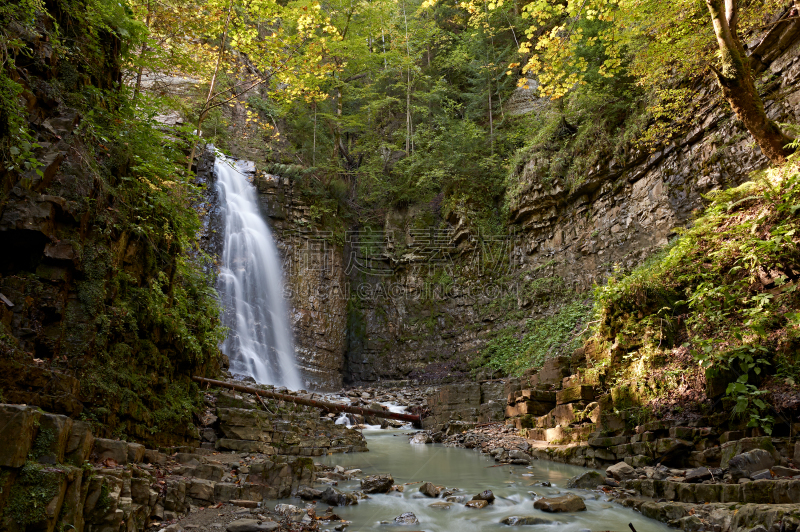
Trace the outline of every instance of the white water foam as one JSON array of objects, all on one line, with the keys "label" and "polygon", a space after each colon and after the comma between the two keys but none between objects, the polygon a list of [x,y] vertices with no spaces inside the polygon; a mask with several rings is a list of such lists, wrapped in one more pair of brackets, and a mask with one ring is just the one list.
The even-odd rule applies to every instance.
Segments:
[{"label": "white water foam", "polygon": [[293,342],[284,298],[281,263],[272,235],[259,210],[255,188],[242,171],[242,164],[233,162],[218,153],[214,166],[225,228],[224,246],[218,284],[223,307],[222,323],[229,328],[229,335],[220,348],[230,359],[232,373],[252,376],[259,383],[286,387],[293,390],[301,389],[302,384],[295,357]]}]

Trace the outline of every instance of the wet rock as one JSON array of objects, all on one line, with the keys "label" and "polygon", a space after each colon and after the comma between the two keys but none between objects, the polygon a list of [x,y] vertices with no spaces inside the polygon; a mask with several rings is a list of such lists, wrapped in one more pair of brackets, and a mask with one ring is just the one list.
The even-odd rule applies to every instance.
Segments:
[{"label": "wet rock", "polygon": [[391,490],[391,488],[394,483],[393,477],[389,474],[382,474],[378,475],[373,475],[365,477],[361,480],[361,488],[364,493],[385,493]]},{"label": "wet rock", "polygon": [[229,524],[226,529],[227,532],[269,532],[277,529],[280,527],[279,523],[268,521],[260,521],[253,519],[240,519]]},{"label": "wet rock", "polygon": [[451,503],[447,502],[443,502],[439,501],[441,502],[435,502],[429,505],[430,508],[441,509],[450,509],[451,505]]},{"label": "wet rock", "polygon": [[620,462],[608,467],[606,470],[606,474],[611,477],[618,481],[626,480],[631,479],[636,477],[635,471],[633,467],[625,462]]},{"label": "wet rock", "polygon": [[586,507],[583,499],[573,494],[566,494],[561,496],[541,498],[534,502],[534,508],[543,511],[552,513],[585,511]]},{"label": "wet rock", "polygon": [[432,443],[432,440],[430,434],[426,432],[417,432],[410,440],[410,444],[425,444]]},{"label": "wet rock", "polygon": [[473,501],[478,500],[483,500],[490,504],[494,503],[495,497],[491,490],[486,490],[482,492],[473,496],[472,499]]},{"label": "wet rock", "polygon": [[520,465],[527,465],[531,463],[531,456],[524,452],[520,450],[515,449],[508,452],[508,457],[512,463]]},{"label": "wet rock", "polygon": [[[599,473],[595,471],[588,471],[575,477],[569,479],[567,483],[567,488],[595,489],[599,485],[604,484],[605,478]],[[626,464],[622,464],[631,467]]]},{"label": "wet rock", "polygon": [[297,490],[297,496],[305,500],[312,500],[321,498],[323,492],[320,490],[305,486]]},{"label": "wet rock", "polygon": [[353,493],[346,493],[332,487],[328,487],[321,495],[321,500],[331,506],[345,506],[358,504],[358,499]]},{"label": "wet rock", "polygon": [[741,478],[745,478],[750,477],[752,473],[770,468],[775,465],[775,460],[769,452],[763,449],[754,449],[749,451],[739,454],[730,459],[728,466],[732,477],[735,481]]},{"label": "wet rock", "polygon": [[280,515],[288,519],[293,522],[300,522],[303,518],[307,514],[306,511],[296,506],[289,504],[279,504],[275,506],[275,512]]},{"label": "wet rock", "polygon": [[512,526],[541,525],[551,524],[551,521],[540,517],[532,516],[509,516],[502,520],[501,524]]},{"label": "wet rock", "polygon": [[466,500],[466,496],[460,495],[456,496],[449,496],[445,498],[446,502],[451,503],[462,503]]},{"label": "wet rock", "polygon": [[411,512],[406,512],[395,518],[394,521],[396,524],[403,525],[407,525],[418,524],[419,522],[415,514]]},{"label": "wet rock", "polygon": [[484,508],[490,504],[485,500],[471,500],[464,505],[467,507],[476,509],[480,509]]},{"label": "wet rock", "polygon": [[441,490],[441,488],[437,486],[430,482],[425,482],[419,487],[419,492],[425,495],[425,496],[434,498],[438,496]]}]

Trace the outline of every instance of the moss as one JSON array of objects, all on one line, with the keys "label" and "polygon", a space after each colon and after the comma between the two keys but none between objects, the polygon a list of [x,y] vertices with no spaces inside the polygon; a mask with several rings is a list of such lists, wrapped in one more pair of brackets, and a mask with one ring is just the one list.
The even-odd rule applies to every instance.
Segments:
[{"label": "moss", "polygon": [[3,518],[9,518],[23,529],[29,525],[42,522],[46,517],[45,509],[48,503],[58,494],[61,484],[64,480],[64,470],[56,468],[46,468],[29,460],[22,468],[19,475],[10,492],[6,507],[3,513]]},{"label": "moss", "polygon": [[36,460],[38,459],[50,450],[55,440],[55,434],[53,430],[47,429],[49,430],[40,430],[28,455],[30,460]]}]

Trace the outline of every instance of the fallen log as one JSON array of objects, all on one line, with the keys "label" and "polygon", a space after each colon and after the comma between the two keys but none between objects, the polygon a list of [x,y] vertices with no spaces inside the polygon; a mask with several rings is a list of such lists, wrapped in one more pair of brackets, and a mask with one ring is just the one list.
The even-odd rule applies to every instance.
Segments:
[{"label": "fallen log", "polygon": [[248,386],[194,376],[193,380],[202,384],[226,388],[263,397],[290,402],[322,409],[329,412],[343,412],[410,422],[417,428],[421,428],[421,416],[417,415],[397,413],[386,411],[370,409],[321,401],[259,389]]}]

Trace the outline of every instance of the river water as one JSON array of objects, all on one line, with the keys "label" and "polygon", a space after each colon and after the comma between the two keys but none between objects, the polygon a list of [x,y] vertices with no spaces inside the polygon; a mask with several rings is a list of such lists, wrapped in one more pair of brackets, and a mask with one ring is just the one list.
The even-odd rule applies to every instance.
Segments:
[{"label": "river water", "polygon": [[[631,532],[627,524],[632,523],[637,532],[663,532],[670,530],[666,525],[644,518],[640,514],[605,500],[599,492],[584,490],[565,490],[567,479],[583,472],[584,468],[545,461],[534,461],[531,467],[512,465],[496,467],[493,458],[472,450],[448,447],[438,444],[410,445],[405,431],[364,430],[370,451],[366,453],[337,454],[321,457],[318,461],[331,465],[340,465],[348,469],[360,468],[364,475],[390,473],[398,484],[417,482],[406,486],[404,493],[376,494],[354,506],[335,508],[337,515],[352,522],[348,532],[368,530],[412,530],[464,532],[502,530],[538,530],[542,532],[559,532],[599,531]],[[455,502],[447,510],[431,508],[430,504],[444,500],[424,497],[419,492],[420,481],[429,481],[435,484],[464,490],[455,494],[470,496],[490,488],[497,498],[494,504],[484,509],[472,509]],[[585,499],[587,511],[565,514],[549,514],[532,508],[535,497],[554,495],[568,491],[578,494]],[[551,520],[553,524],[510,527],[499,523],[503,518],[514,515],[533,516]],[[382,520],[390,522],[404,512],[414,512],[420,524],[405,526],[381,525]],[[336,488],[347,491],[360,489],[360,481],[343,481]],[[317,514],[324,514],[325,503],[318,503]],[[544,481],[552,483],[552,488],[533,485]],[[297,500],[285,501],[302,506]],[[332,529],[336,522],[321,529]]]}]

